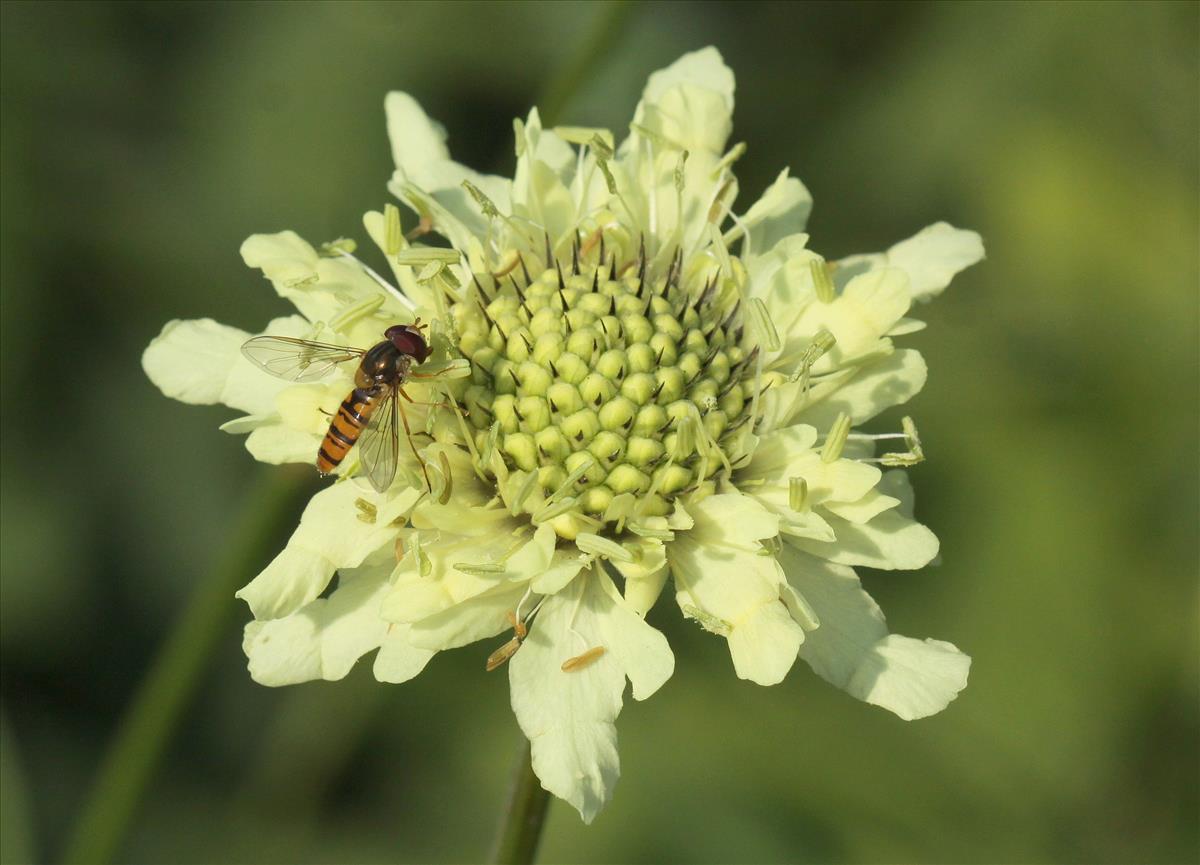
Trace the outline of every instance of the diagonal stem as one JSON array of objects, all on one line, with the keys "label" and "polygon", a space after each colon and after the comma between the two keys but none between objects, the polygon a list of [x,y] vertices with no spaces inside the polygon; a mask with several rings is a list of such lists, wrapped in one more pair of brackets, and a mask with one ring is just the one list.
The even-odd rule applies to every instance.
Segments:
[{"label": "diagonal stem", "polygon": [[598,8],[585,41],[575,52],[565,67],[555,75],[538,99],[539,112],[544,126],[548,128],[560,122],[562,112],[581,86],[589,73],[594,71],[619,39],[636,7],[632,0],[611,0],[604,4],[595,4]]},{"label": "diagonal stem", "polygon": [[551,795],[541,785],[532,768],[530,743],[522,737],[522,748],[507,807],[489,861],[495,865],[531,865],[535,859]]},{"label": "diagonal stem", "polygon": [[262,471],[245,502],[233,538],[211,574],[197,586],[180,619],[172,626],[166,641],[140,685],[109,746],[62,859],[73,865],[94,865],[111,861],[123,838],[160,761],[213,656],[213,648],[233,623],[237,607],[233,593],[261,564],[295,514],[300,495],[309,484],[304,473],[285,471],[272,467]]}]

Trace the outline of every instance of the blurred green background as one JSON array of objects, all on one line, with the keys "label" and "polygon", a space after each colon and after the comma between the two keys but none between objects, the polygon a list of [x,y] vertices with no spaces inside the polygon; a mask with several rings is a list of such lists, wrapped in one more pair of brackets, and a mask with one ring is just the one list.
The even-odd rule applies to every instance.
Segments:
[{"label": "blurred green background", "polygon": [[[912,471],[920,516],[943,540],[942,566],[915,573],[867,573],[864,578],[900,633],[949,639],[974,656],[970,687],[944,714],[912,725],[850,699],[798,666],[783,685],[768,690],[735,679],[724,646],[661,605],[650,616],[676,647],[677,674],[650,702],[627,705],[619,725],[623,774],[613,802],[590,829],[562,803],[553,805],[541,857],[548,862],[1193,862],[1198,859],[1198,452],[1198,5],[1194,4],[665,4],[638,5],[570,98],[560,121],[624,128],[648,72],[701,45],[717,44],[738,77],[735,139],[750,142],[738,169],[747,202],[787,164],[814,192],[813,246],[831,257],[883,248],[940,218],[983,233],[989,256],[921,314],[930,329],[907,340],[929,359],[930,384],[912,404],[930,460]],[[239,440],[216,431],[229,411],[168,402],[142,377],[139,354],[168,318],[210,316],[253,330],[285,307],[236,253],[247,234],[292,228],[313,241],[362,233],[360,213],[383,204],[391,166],[382,110],[384,91],[405,88],[448,127],[454,156],[481,169],[512,171],[511,119],[548,94],[609,12],[602,4],[5,4],[2,14],[2,579],[3,861],[57,861],[124,706],[189,597],[225,549],[259,475]],[[245,608],[228,599],[228,629],[117,856],[129,862],[464,862],[485,855],[519,742],[503,675],[482,674],[483,646],[444,655],[407,686],[377,686],[363,667],[342,682],[269,691],[250,682],[238,644]]]}]

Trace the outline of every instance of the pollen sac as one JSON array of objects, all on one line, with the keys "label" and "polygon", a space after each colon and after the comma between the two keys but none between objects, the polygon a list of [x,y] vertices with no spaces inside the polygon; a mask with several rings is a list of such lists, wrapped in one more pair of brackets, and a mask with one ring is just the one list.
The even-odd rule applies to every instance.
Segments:
[{"label": "pollen sac", "polygon": [[461,354],[471,361],[472,376],[462,384],[461,396],[478,454],[498,454],[509,472],[524,475],[510,487],[541,490],[506,503],[516,511],[550,522],[566,538],[581,530],[598,537],[617,536],[631,518],[670,514],[673,500],[727,469],[738,431],[749,431],[755,366],[743,362],[755,348],[739,341],[755,332],[742,326],[736,288],[707,261],[688,262],[666,250],[644,262],[637,248],[623,249],[613,240],[603,261],[592,251],[545,261],[545,251],[522,250],[529,276],[520,268],[497,280],[487,273],[475,273],[475,286],[451,309]]}]

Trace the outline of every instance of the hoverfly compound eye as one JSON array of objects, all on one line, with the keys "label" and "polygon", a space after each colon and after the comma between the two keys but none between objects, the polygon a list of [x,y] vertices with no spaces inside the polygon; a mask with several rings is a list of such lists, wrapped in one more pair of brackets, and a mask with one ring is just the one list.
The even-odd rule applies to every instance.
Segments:
[{"label": "hoverfly compound eye", "polygon": [[385,337],[393,343],[397,350],[416,359],[418,362],[422,362],[431,354],[431,350],[421,332],[414,325],[395,325],[388,328],[385,332]]}]

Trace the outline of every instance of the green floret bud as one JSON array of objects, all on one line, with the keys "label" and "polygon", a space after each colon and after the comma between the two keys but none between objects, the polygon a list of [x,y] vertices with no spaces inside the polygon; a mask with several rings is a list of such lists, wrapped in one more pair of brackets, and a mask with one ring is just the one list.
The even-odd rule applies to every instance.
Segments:
[{"label": "green floret bud", "polygon": [[[743,327],[735,282],[713,278],[714,263],[699,260],[657,272],[620,247],[629,239],[612,241],[617,257],[599,261],[595,253],[575,251],[526,278],[524,268],[502,271],[502,279],[476,273],[479,290],[450,308],[459,352],[471,363],[471,375],[454,394],[465,415],[477,453],[476,468],[483,477],[507,470],[526,493],[506,499],[509,508],[570,538],[580,531],[601,539],[619,537],[631,519],[671,514],[675,497],[712,486],[740,454],[725,451],[743,438],[732,433],[750,420],[756,365],[744,362],[755,344],[739,344],[744,335],[755,338],[755,329]],[[674,256],[659,254],[654,261],[674,261]],[[523,264],[539,257],[525,250]]]}]

